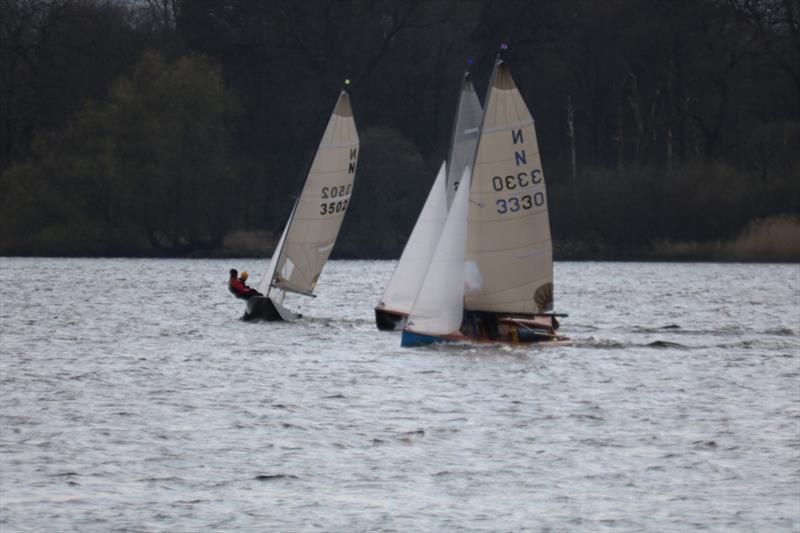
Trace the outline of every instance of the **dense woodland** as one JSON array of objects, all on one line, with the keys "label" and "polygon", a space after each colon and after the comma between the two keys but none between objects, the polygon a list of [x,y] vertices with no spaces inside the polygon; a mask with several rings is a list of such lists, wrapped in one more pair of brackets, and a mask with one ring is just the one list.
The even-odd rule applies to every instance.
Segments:
[{"label": "dense woodland", "polygon": [[642,258],[666,242],[712,242],[735,238],[756,220],[800,214],[800,0],[0,0],[0,254],[87,255],[209,255],[270,252],[302,183],[321,132],[346,78],[362,143],[353,200],[334,254],[340,257],[397,257],[448,147],[460,80],[467,66],[482,97],[501,42],[510,45],[503,55],[537,122],[557,258]]}]

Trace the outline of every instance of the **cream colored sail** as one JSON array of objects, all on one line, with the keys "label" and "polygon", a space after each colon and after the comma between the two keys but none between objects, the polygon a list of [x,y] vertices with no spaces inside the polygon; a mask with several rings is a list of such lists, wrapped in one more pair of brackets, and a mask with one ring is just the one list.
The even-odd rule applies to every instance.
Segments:
[{"label": "cream colored sail", "polygon": [[466,245],[467,218],[469,198],[470,170],[468,166],[462,173],[461,183],[451,206],[439,241],[412,309],[405,329],[412,332],[433,335],[445,335],[458,332],[462,322],[464,302],[464,264]]},{"label": "cream colored sail", "polygon": [[442,232],[447,214],[446,187],[445,189],[446,166],[443,162],[421,212],[404,249],[394,273],[376,309],[398,312],[407,315],[411,310]]},{"label": "cream colored sail", "polygon": [[466,282],[465,309],[513,313],[535,313],[552,310],[552,250],[546,190],[533,119],[505,64],[499,59],[495,65],[486,103],[473,171],[468,222],[468,242],[466,256]]},{"label": "cream colored sail", "polygon": [[469,73],[465,73],[460,93],[447,163],[447,206],[451,204],[461,176],[466,166],[472,166],[483,113],[478,97],[470,80]]},{"label": "cream colored sail", "polygon": [[359,142],[348,94],[342,91],[332,113],[313,161],[304,186],[285,229],[281,247],[276,250],[277,256],[272,275],[272,261],[267,273],[269,277],[260,283],[259,288],[272,286],[285,291],[311,295],[324,265],[330,254],[337,237],[351,197],[356,170]]}]

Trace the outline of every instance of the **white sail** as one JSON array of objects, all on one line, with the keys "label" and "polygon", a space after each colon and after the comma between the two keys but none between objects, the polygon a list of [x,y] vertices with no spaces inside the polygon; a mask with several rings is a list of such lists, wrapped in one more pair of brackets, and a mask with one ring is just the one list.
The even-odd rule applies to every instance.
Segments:
[{"label": "white sail", "polygon": [[351,196],[356,169],[359,145],[359,141],[347,92],[342,91],[332,113],[313,161],[302,191],[296,203],[264,279],[259,283],[259,288],[265,295],[270,286],[286,291],[310,295],[313,291],[323,267],[329,256],[337,237]]},{"label": "white sail", "polygon": [[468,166],[463,172],[461,182],[447,217],[441,236],[409,317],[406,330],[431,335],[444,335],[457,332],[461,326],[463,315],[464,279],[464,263],[466,248],[467,216],[468,212],[470,181],[470,170]]},{"label": "white sail", "polygon": [[393,311],[407,315],[411,310],[442,232],[447,215],[446,188],[445,189],[446,164],[443,162],[397,265],[393,275],[378,305],[378,309]]},{"label": "white sail", "polygon": [[469,73],[466,73],[463,80],[458,103],[456,116],[452,131],[451,142],[447,163],[447,206],[451,204],[461,176],[465,167],[472,165],[479,133],[483,112],[477,95],[469,77]]},{"label": "white sail", "polygon": [[[272,288],[271,284],[278,264],[278,260],[286,239],[286,237],[290,224],[287,223],[272,255],[267,269],[260,280],[256,290],[267,296]],[[296,202],[289,216],[289,222],[293,218],[296,207]]]},{"label": "white sail", "polygon": [[552,249],[545,184],[533,119],[505,64],[499,59],[495,65],[486,103],[473,171],[468,223],[465,309],[517,313],[536,313],[552,310],[552,284],[553,280]]}]

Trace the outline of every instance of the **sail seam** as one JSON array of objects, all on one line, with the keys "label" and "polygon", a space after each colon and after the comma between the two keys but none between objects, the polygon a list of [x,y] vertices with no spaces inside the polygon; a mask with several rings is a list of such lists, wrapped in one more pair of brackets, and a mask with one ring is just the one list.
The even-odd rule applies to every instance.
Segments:
[{"label": "sail seam", "polygon": [[[479,251],[467,250],[468,254],[476,255],[493,253],[506,251],[509,252],[522,249],[534,247],[541,244],[547,243],[551,243],[552,241],[550,238],[545,240],[538,241],[531,243],[525,244],[520,246],[507,248],[501,248],[489,250],[481,250]],[[548,249],[552,249],[552,245],[542,249],[544,252]]]},{"label": "sail seam", "polygon": [[[485,224],[504,223],[506,222],[523,220],[531,217],[540,215],[547,214],[547,210],[543,208],[539,210],[527,215],[515,217],[510,217],[505,219],[487,220],[468,220],[468,224]],[[549,218],[548,221],[549,224]]]}]

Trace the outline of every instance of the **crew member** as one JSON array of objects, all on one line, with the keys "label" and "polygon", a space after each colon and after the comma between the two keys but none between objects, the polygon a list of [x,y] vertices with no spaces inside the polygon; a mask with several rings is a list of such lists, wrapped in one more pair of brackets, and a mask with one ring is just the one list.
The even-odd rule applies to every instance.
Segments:
[{"label": "crew member", "polygon": [[260,295],[258,291],[249,287],[244,283],[248,277],[246,272],[243,272],[240,278],[236,269],[231,269],[228,287],[231,293],[238,298],[243,299],[248,299],[253,296]]},{"label": "crew member", "polygon": [[246,282],[249,276],[248,271],[243,271],[239,276],[239,280],[245,288],[249,291],[248,294],[252,296],[252,295],[256,295],[261,296],[262,294],[254,288],[249,287]]}]

